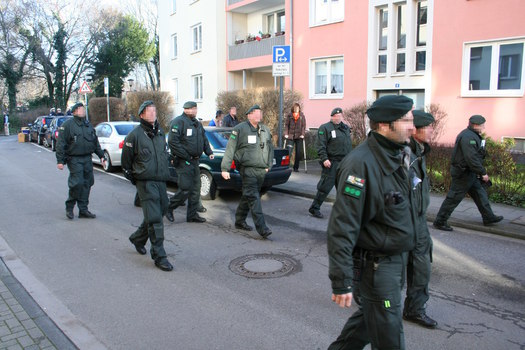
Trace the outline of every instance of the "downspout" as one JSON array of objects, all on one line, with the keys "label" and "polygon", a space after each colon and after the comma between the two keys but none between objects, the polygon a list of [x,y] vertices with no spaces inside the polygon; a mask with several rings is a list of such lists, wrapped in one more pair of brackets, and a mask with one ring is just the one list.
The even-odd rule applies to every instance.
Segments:
[{"label": "downspout", "polygon": [[289,81],[290,87],[289,87],[293,92],[293,65],[294,67],[293,61],[294,63],[293,54],[293,0],[289,0],[290,2],[290,21],[289,19],[290,25],[290,37],[289,35],[290,41],[290,61],[291,59],[290,66],[290,74]]}]

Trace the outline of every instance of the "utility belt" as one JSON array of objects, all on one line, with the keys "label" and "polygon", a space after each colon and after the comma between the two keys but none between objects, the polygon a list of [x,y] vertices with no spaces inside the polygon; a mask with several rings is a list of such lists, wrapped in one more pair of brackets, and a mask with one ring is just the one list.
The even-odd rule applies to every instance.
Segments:
[{"label": "utility belt", "polygon": [[373,263],[373,270],[375,271],[377,270],[382,259],[391,256],[386,254],[368,250],[357,247],[353,249],[353,281],[361,281],[363,271],[367,263]]},{"label": "utility belt", "polygon": [[196,160],[200,159],[200,156],[192,156],[191,155],[190,160]]}]

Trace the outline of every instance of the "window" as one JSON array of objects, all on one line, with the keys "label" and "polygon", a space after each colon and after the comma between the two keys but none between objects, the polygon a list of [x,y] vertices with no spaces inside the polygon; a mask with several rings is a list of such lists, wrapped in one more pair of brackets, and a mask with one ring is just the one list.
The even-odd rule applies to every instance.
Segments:
[{"label": "window", "polygon": [[396,45],[396,67],[395,71],[398,73],[401,72],[405,72],[405,63],[406,41],[406,33],[407,35],[406,26],[407,8],[406,4],[402,4],[397,6],[397,16]]},{"label": "window", "polygon": [[171,3],[171,12],[172,14],[176,13],[176,2],[177,2],[176,0],[172,0]]},{"label": "window", "polygon": [[177,78],[173,78],[173,94],[174,102],[177,103],[178,103],[179,96],[178,95],[178,80]]},{"label": "window", "polygon": [[427,25],[428,1],[427,0],[423,1],[419,1],[417,5],[417,22],[416,39],[415,62],[415,71],[425,71],[426,67],[426,53],[427,31]]},{"label": "window", "polygon": [[177,34],[174,34],[170,37],[172,38],[171,42],[172,48],[172,59],[176,59],[178,55],[177,37]]},{"label": "window", "polygon": [[465,52],[462,85],[462,94],[468,96],[523,96],[523,84],[522,79],[524,63],[524,52],[525,38],[505,41],[465,44]]},{"label": "window", "polygon": [[203,98],[203,86],[202,75],[194,75],[193,77],[192,75],[192,80],[193,98],[196,100],[202,100]]},{"label": "window", "polygon": [[193,42],[192,49],[193,47],[193,52],[200,51],[202,48],[202,24],[198,24],[192,27],[192,36]]},{"label": "window", "polygon": [[267,15],[266,16],[266,28],[265,28],[267,33],[272,34],[285,31],[285,12],[283,11],[279,11],[277,12],[271,13]]},{"label": "window", "polygon": [[378,46],[378,73],[383,74],[381,73],[386,73],[387,65],[387,52],[388,30],[388,10],[385,8],[381,8],[379,11],[379,17]]},{"label": "window", "polygon": [[311,26],[327,24],[344,20],[344,0],[310,0],[310,24]]},{"label": "window", "polygon": [[342,57],[338,57],[334,58],[313,60],[311,63],[312,70],[313,86],[311,86],[311,94],[315,97],[342,97],[344,90],[344,62]]}]

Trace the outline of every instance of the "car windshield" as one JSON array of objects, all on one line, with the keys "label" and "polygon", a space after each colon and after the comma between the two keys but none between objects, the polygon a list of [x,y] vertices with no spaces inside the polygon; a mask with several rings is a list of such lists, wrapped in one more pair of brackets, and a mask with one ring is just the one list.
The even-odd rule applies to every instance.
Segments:
[{"label": "car windshield", "polygon": [[227,144],[231,134],[231,130],[223,130],[221,131],[206,131],[206,135],[212,147],[216,149],[225,148]]},{"label": "car windshield", "polygon": [[115,128],[118,134],[124,136],[129,134],[133,129],[136,125],[134,124],[121,124],[119,125],[115,125]]}]

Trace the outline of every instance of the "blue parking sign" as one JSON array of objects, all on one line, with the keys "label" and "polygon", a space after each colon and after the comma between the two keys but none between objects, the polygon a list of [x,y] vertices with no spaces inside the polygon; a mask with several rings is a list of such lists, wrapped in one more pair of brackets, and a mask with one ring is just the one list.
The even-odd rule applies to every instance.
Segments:
[{"label": "blue parking sign", "polygon": [[290,46],[288,45],[283,45],[279,46],[273,46],[273,63],[289,63],[291,58],[290,55]]}]

